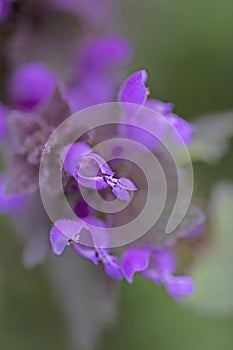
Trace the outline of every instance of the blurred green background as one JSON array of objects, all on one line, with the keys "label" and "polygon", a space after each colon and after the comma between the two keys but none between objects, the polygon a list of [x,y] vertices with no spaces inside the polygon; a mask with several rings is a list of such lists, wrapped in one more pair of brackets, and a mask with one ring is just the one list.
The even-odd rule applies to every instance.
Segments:
[{"label": "blurred green background", "polygon": [[[174,103],[176,113],[191,120],[206,114],[219,113],[233,109],[233,0],[216,1],[206,0],[191,1],[187,0],[120,0],[119,5],[119,16],[122,22],[118,24],[117,30],[127,35],[135,45],[135,58],[129,66],[129,72],[143,68],[149,72],[149,83],[151,96]],[[99,350],[119,349],[136,350],[142,349],[151,350],[177,349],[182,350],[233,350],[233,317],[221,317],[199,316],[194,312],[175,304],[162,289],[138,277],[133,286],[123,284],[120,292],[117,324],[106,332],[98,347]],[[0,249],[0,350],[68,350],[72,349],[59,306],[54,301],[45,281],[42,267],[31,270],[25,270],[20,263],[21,248],[18,244],[8,220],[4,218],[1,222]],[[233,142],[231,146],[219,163],[212,165],[196,164],[194,168],[197,186],[195,194],[205,203],[214,184],[223,179],[233,179]]]}]

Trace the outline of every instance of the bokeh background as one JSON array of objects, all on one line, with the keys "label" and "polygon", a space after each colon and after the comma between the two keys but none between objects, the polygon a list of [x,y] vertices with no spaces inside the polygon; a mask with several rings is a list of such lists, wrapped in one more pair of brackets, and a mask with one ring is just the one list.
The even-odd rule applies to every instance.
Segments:
[{"label": "bokeh background", "polygon": [[[207,131],[211,134],[207,137],[214,148],[215,135],[222,132],[221,119],[225,124],[225,112],[230,111],[227,120],[229,127],[233,124],[233,77],[233,0],[214,1],[210,0],[198,0],[194,1],[180,0],[120,0],[118,6],[118,21],[110,30],[115,30],[127,36],[133,41],[135,48],[135,57],[128,67],[129,73],[144,67],[149,73],[149,84],[152,96],[174,103],[176,114],[194,122],[209,116]],[[184,305],[177,305],[163,290],[147,280],[137,277],[132,286],[125,283],[121,285],[116,323],[109,327],[98,345],[98,350],[121,349],[126,350],[152,349],[163,350],[167,349],[192,350],[233,350],[233,273],[233,259],[225,254],[222,260],[219,251],[204,267],[207,278],[199,272],[203,277],[199,299]],[[0,253],[0,350],[72,350],[67,327],[61,311],[48,286],[43,265],[28,271],[21,264],[21,247],[7,218],[1,216]],[[233,230],[231,191],[225,191],[224,187],[213,196],[214,187],[220,182],[233,180],[233,139],[224,131],[222,136],[230,138],[228,146],[219,159],[208,163],[201,161],[197,158],[194,164],[195,178],[195,199],[203,208],[212,210],[212,216],[216,220],[218,229],[215,233],[221,235],[226,234],[229,240],[229,254],[233,255],[233,246],[232,242]],[[214,288],[216,288],[215,298],[207,304]],[[210,274],[214,274],[209,286],[208,279]],[[221,197],[220,206],[217,200]],[[224,265],[226,258],[229,263]]]}]

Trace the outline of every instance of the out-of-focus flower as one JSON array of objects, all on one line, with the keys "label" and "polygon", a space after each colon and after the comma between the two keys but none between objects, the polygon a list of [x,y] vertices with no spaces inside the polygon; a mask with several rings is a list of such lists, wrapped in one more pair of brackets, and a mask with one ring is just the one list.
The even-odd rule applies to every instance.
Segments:
[{"label": "out-of-focus flower", "polygon": [[132,47],[128,40],[121,36],[117,35],[103,35],[101,36],[97,36],[86,39],[80,49],[77,64],[77,71],[72,82],[67,89],[67,98],[74,112],[83,108],[100,103],[111,102],[115,100],[116,91],[117,87],[120,83],[119,67],[127,63],[132,55]]},{"label": "out-of-focus flower", "polygon": [[137,249],[133,248],[126,251],[123,256],[122,261],[122,267],[124,275],[129,283],[132,283],[135,272],[139,272],[145,277],[149,279],[158,284],[163,284],[168,292],[176,301],[180,301],[183,296],[189,295],[194,292],[194,285],[191,278],[187,276],[173,276],[176,266],[176,259],[174,254],[171,250],[165,249],[158,249],[147,247],[143,249]]},{"label": "out-of-focus flower", "polygon": [[40,104],[48,100],[51,96],[54,90],[57,80],[55,76],[47,66],[39,62],[32,62],[21,66],[15,70],[10,78],[8,85],[9,96],[12,102],[14,107],[27,111],[29,111],[36,107]]}]

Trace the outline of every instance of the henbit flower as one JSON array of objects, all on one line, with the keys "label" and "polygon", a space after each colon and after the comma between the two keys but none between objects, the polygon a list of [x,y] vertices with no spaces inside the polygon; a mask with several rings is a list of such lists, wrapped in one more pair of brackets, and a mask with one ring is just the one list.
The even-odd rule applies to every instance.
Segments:
[{"label": "henbit flower", "polygon": [[[76,252],[83,257],[91,261],[96,265],[101,261],[103,263],[106,274],[113,278],[121,281],[124,276],[129,283],[133,283],[133,277],[136,272],[140,272],[142,276],[151,280],[159,285],[163,284],[168,292],[176,301],[180,301],[183,296],[189,295],[194,292],[194,285],[191,278],[187,276],[173,276],[176,266],[176,259],[173,252],[167,249],[161,249],[150,247],[138,249],[139,248],[130,248],[125,251],[122,258],[122,262],[116,257],[110,254],[108,249],[99,248],[95,243],[95,235],[92,228],[89,223],[104,227],[104,223],[95,218],[87,218],[86,222],[66,220],[58,220],[54,225],[50,233],[50,240],[53,251],[56,255],[61,255],[66,247],[72,245]],[[93,246],[87,246],[79,243],[83,228],[84,229],[90,234]]]},{"label": "henbit flower", "polygon": [[142,105],[145,103],[147,95],[149,94],[148,90],[145,86],[145,84],[147,80],[147,74],[145,70],[142,70],[132,74],[123,84],[120,92],[119,97],[120,102],[134,103],[135,104]]},{"label": "henbit flower", "polygon": [[82,44],[80,50],[77,62],[77,72],[73,74],[74,78],[70,85],[67,88],[67,98],[74,112],[83,108],[100,103],[114,101],[117,87],[120,83],[121,75],[118,68],[129,61],[132,55],[132,47],[128,40],[121,36],[117,35],[102,35],[89,38]]},{"label": "henbit flower", "polygon": [[95,73],[98,71],[106,72],[106,70],[112,71],[115,67],[123,65],[131,59],[132,55],[132,46],[128,40],[124,37],[120,35],[112,34],[104,34],[106,35],[95,36],[88,39],[84,42],[81,48],[78,61],[78,66],[81,68],[81,72],[78,73],[84,76],[89,72]]},{"label": "henbit flower", "polygon": [[[83,143],[77,143],[73,144],[67,153],[64,163],[64,167],[67,172],[75,178],[78,183],[85,187],[86,187],[98,190],[104,189],[110,187],[112,190],[112,192],[118,199],[126,201],[130,201],[130,195],[127,191],[136,191],[137,188],[133,182],[129,179],[124,177],[118,178],[114,177],[115,174],[110,167],[102,157],[96,154],[91,152],[91,148]],[[84,170],[89,167],[92,160],[98,167],[97,171],[95,176],[86,176],[81,173],[81,170]]]},{"label": "henbit flower", "polygon": [[12,102],[14,107],[20,109],[24,111],[29,111],[36,107],[40,104],[48,100],[51,96],[54,90],[57,80],[54,73],[50,70],[47,66],[40,62],[31,62],[20,66],[13,72],[9,80],[8,85],[8,93]]},{"label": "henbit flower", "polygon": [[173,276],[176,266],[176,258],[172,250],[169,250],[165,248],[160,249],[151,247],[141,248],[142,249],[135,248],[131,248],[125,251],[122,258],[122,270],[125,277],[129,283],[133,283],[133,277],[136,272],[138,272],[143,276],[151,280],[157,284],[163,284],[168,292],[177,302],[181,301],[183,296],[190,295],[194,292],[194,285],[192,279],[188,276]]},{"label": "henbit flower", "polygon": [[161,101],[153,99],[147,99],[149,92],[145,85],[147,78],[147,74],[145,70],[142,70],[132,74],[123,84],[118,97],[120,102],[125,102],[132,103],[144,106],[150,108],[159,113],[168,120],[171,125],[175,128],[182,138],[187,145],[191,141],[193,132],[195,131],[195,127],[183,119],[172,113],[173,108],[173,104],[169,103],[165,103]]},{"label": "henbit flower", "polygon": [[[109,250],[98,247],[95,241],[95,231],[94,233],[91,225],[95,225],[100,227],[104,227],[104,223],[100,220],[92,217],[88,218],[89,217],[85,218],[85,222],[83,221],[60,220],[56,221],[50,233],[50,240],[53,251],[56,255],[61,255],[66,247],[72,245],[76,252],[83,257],[91,261],[96,265],[100,262],[102,262],[104,266],[105,271],[107,275],[118,280],[122,280],[123,276],[121,270],[120,264],[118,258],[109,254]],[[87,246],[79,243],[82,230],[85,230],[85,236],[88,232],[90,236],[90,242],[91,246]]]}]

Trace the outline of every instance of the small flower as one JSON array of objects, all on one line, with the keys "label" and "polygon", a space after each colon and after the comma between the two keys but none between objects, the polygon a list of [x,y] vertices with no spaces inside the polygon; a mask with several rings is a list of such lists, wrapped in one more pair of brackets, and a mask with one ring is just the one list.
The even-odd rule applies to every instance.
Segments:
[{"label": "small flower", "polygon": [[122,270],[125,277],[129,283],[133,283],[133,277],[136,272],[138,272],[143,276],[151,280],[157,284],[163,284],[168,292],[177,302],[181,300],[183,296],[190,295],[194,292],[194,285],[192,279],[188,276],[173,276],[176,266],[176,259],[173,252],[167,249],[159,249],[150,247],[148,248],[132,248],[128,250],[127,249],[123,255],[122,262]]},{"label": "small flower", "polygon": [[55,76],[47,66],[39,62],[33,62],[22,65],[14,71],[8,83],[8,92],[14,106],[24,111],[29,111],[50,98],[54,90],[57,78]]},{"label": "small flower", "polygon": [[[86,218],[85,222],[78,221],[64,220],[58,220],[54,225],[50,233],[50,240],[53,251],[56,255],[61,255],[66,247],[72,245],[77,253],[81,256],[91,261],[96,265],[101,261],[103,263],[106,274],[115,279],[120,280],[124,277],[123,276],[118,258],[109,254],[109,249],[99,248],[95,242],[95,233],[94,233],[91,225],[94,225],[104,227],[104,223],[99,220],[95,218]],[[90,235],[93,246],[88,246],[79,243],[81,232],[84,228]]]},{"label": "small flower", "polygon": [[109,34],[88,38],[81,46],[77,64],[77,72],[75,72],[73,80],[67,88],[67,98],[74,112],[83,108],[97,104],[112,101],[114,100],[117,87],[120,83],[121,79],[121,75],[118,68],[129,61],[132,55],[132,47],[128,40],[121,36]]},{"label": "small flower", "polygon": [[[94,153],[91,153],[91,149],[86,145],[82,143],[75,143],[69,150],[66,156],[64,163],[65,170],[76,179],[77,182],[83,186],[94,189],[99,190],[109,187],[112,189],[112,192],[118,199],[126,201],[130,201],[130,195],[128,191],[136,191],[137,188],[133,182],[129,179],[124,177],[118,178],[114,177],[115,174],[110,167],[102,157]],[[82,163],[86,168],[91,160],[96,162],[98,166],[98,175],[94,176],[85,176],[81,174]]]},{"label": "small flower", "polygon": [[183,296],[187,296],[191,295],[195,292],[195,288],[194,283],[191,277],[187,276],[169,276],[165,282],[165,287],[167,291],[177,302],[181,301]]},{"label": "small flower", "polygon": [[80,235],[81,230],[83,227],[82,223],[68,220],[58,220],[50,233],[50,241],[52,246],[53,252],[57,255],[61,255],[63,252],[66,246],[74,243],[78,243]]},{"label": "small flower", "polygon": [[[191,124],[176,115],[172,112],[173,108],[173,104],[169,103],[165,103],[161,101],[153,99],[147,99],[148,94],[148,90],[145,85],[147,78],[147,74],[145,70],[141,70],[131,75],[125,82],[120,90],[119,99],[120,102],[124,102],[131,103],[144,106],[152,109],[160,114],[169,121],[169,122],[176,130],[182,138],[187,145],[191,141],[193,132],[195,131],[195,127]],[[153,121],[149,121],[152,128],[157,126]],[[140,128],[140,121],[138,121],[138,125]],[[173,136],[176,137],[176,135]]]},{"label": "small flower", "polygon": [[136,272],[141,272],[147,269],[149,265],[150,259],[150,255],[149,250],[143,249],[129,249],[124,253],[122,261],[122,266],[125,278],[130,283],[134,282],[133,281],[133,277]]}]

